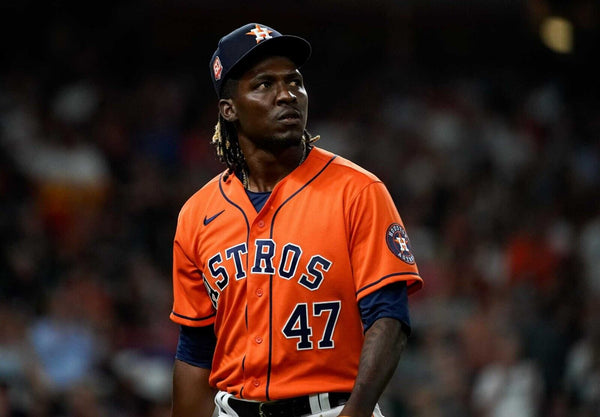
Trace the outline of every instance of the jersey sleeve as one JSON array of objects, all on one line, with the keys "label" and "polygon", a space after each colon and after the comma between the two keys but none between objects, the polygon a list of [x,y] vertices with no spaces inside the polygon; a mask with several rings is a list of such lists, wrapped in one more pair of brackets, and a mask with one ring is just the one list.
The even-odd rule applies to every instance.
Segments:
[{"label": "jersey sleeve", "polygon": [[189,240],[186,235],[185,222],[180,216],[174,241],[173,250],[173,295],[174,299],[172,311],[170,315],[171,320],[175,322],[186,326],[195,327],[206,326],[214,323],[215,319],[215,310],[205,287],[201,270],[192,259]]},{"label": "jersey sleeve", "polygon": [[354,276],[356,294],[358,300],[391,283],[402,281],[406,282],[408,295],[413,293],[422,287],[422,280],[419,274],[408,235],[394,203],[384,184],[380,182],[373,182],[362,189],[351,203],[349,211],[349,248]]}]

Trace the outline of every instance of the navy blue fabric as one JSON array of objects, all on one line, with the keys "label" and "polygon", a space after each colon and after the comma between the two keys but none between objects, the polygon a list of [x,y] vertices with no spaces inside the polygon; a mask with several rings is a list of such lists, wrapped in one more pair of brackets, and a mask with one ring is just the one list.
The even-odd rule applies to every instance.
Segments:
[{"label": "navy blue fabric", "polygon": [[309,42],[297,36],[289,35],[284,35],[272,28],[261,24],[249,23],[235,30],[221,38],[209,64],[211,76],[216,93],[220,97],[222,85],[233,69],[257,56],[273,56],[277,55],[289,57],[299,68],[309,59],[311,53],[311,46]]},{"label": "navy blue fabric", "polygon": [[359,301],[359,307],[365,333],[377,319],[385,317],[394,318],[400,321],[406,334],[410,335],[411,330],[408,303],[408,298],[406,282],[403,281],[390,284],[366,296]]},{"label": "navy blue fabric", "polygon": [[249,198],[258,213],[260,211],[268,199],[271,193],[272,192],[254,192],[247,190],[246,191],[246,192]]},{"label": "navy blue fabric", "polygon": [[216,338],[213,326],[197,327],[192,327],[181,325],[177,349],[175,357],[179,360],[201,368],[211,369],[213,356],[216,343]]}]

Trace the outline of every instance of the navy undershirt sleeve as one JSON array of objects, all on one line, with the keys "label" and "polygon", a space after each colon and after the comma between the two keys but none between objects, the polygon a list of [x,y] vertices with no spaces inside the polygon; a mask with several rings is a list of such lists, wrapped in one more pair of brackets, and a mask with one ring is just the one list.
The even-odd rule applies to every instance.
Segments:
[{"label": "navy undershirt sleeve", "polygon": [[408,297],[407,293],[406,282],[403,281],[390,284],[373,293],[366,296],[359,301],[359,307],[365,333],[377,319],[385,317],[398,319],[402,324],[403,329],[406,334],[410,336],[411,330],[408,303]]},{"label": "navy undershirt sleeve", "polygon": [[197,327],[192,327],[181,325],[177,349],[175,357],[179,360],[201,368],[211,369],[213,356],[216,343],[216,338],[213,326]]}]

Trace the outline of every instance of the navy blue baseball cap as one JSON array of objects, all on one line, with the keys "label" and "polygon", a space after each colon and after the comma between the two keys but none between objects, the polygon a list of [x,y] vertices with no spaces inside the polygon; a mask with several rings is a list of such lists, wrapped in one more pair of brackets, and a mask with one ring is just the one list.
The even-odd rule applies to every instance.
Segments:
[{"label": "navy blue baseball cap", "polygon": [[221,38],[209,64],[211,76],[217,96],[220,98],[223,83],[235,68],[240,68],[244,62],[248,62],[254,57],[276,55],[288,57],[299,67],[307,61],[311,54],[311,44],[301,37],[290,35],[284,35],[272,28],[265,25],[254,23],[249,23],[235,30]]}]

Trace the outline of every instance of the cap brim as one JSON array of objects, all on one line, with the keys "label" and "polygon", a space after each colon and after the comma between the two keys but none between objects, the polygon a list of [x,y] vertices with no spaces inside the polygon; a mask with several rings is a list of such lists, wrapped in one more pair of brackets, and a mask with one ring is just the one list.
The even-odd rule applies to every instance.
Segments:
[{"label": "cap brim", "polygon": [[239,75],[240,71],[244,71],[249,65],[266,56],[282,56],[287,57],[293,61],[298,68],[305,64],[311,55],[312,49],[310,43],[304,39],[293,35],[284,35],[263,41],[249,51],[238,59],[228,72],[228,77],[232,77],[234,74]]}]

